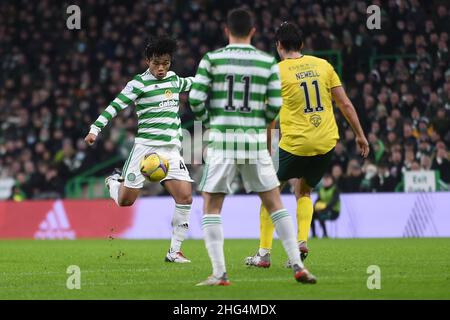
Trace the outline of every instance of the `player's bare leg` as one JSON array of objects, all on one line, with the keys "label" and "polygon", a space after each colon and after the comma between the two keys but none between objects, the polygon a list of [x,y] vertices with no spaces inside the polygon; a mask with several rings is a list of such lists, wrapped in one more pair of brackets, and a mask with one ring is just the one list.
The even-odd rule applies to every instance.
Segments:
[{"label": "player's bare leg", "polygon": [[295,235],[294,226],[288,212],[284,208],[281,199],[279,188],[275,188],[269,191],[259,193],[260,198],[270,214],[272,220],[276,231],[290,260],[292,263],[296,280],[303,283],[316,283],[316,279],[304,266],[300,258],[300,254]]},{"label": "player's bare leg", "polygon": [[202,195],[203,195],[204,203],[203,209],[205,213],[207,212],[211,214],[216,214],[220,215],[224,200],[226,194],[222,193],[213,193],[203,192]]},{"label": "player's bare leg", "polygon": [[171,195],[174,199],[177,204],[190,205],[192,204],[192,183],[187,181],[179,180],[167,180],[163,182],[163,184],[165,188]]},{"label": "player's bare leg", "polygon": [[224,193],[213,193],[203,192],[204,206],[204,214],[202,220],[202,227],[204,234],[205,245],[213,267],[213,273],[204,281],[197,284],[197,286],[225,286],[231,284],[227,276],[225,264],[224,251],[223,249],[224,243],[223,229],[220,215],[225,195]]},{"label": "player's bare leg", "polygon": [[118,202],[119,206],[130,206],[134,204],[140,193],[140,189],[136,188],[131,188],[124,186],[122,182],[119,189],[119,195]]},{"label": "player's bare leg", "polygon": [[136,188],[130,188],[124,186],[124,180],[121,176],[120,170],[115,169],[113,173],[105,179],[105,184],[109,190],[111,198],[115,201],[118,206],[130,206],[134,204],[140,193],[140,189]]},{"label": "player's bare leg", "polygon": [[165,188],[172,196],[175,202],[175,211],[172,220],[172,228],[173,228],[170,248],[165,258],[165,262],[186,263],[192,262],[186,258],[181,250],[181,246],[186,236],[189,225],[189,218],[191,210],[192,198],[192,186],[191,182],[180,180],[167,180],[163,182]]}]

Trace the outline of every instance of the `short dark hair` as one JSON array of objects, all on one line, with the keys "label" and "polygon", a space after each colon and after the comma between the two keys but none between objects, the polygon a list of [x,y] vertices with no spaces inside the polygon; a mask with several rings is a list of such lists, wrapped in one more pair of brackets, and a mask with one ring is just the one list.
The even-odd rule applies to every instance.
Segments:
[{"label": "short dark hair", "polygon": [[333,176],[330,172],[326,172],[323,176],[323,178],[329,178],[334,182],[335,180]]},{"label": "short dark hair", "polygon": [[254,26],[254,19],[252,14],[249,10],[242,8],[238,8],[230,11],[227,16],[227,27],[232,35],[238,37],[245,37],[249,35],[251,30]]},{"label": "short dark hair", "polygon": [[295,24],[288,22],[283,22],[280,26],[276,31],[275,36],[276,41],[281,43],[282,47],[287,51],[299,51],[302,47],[303,43],[303,39],[302,34]]},{"label": "short dark hair", "polygon": [[155,56],[160,56],[166,54],[173,55],[177,48],[177,44],[176,40],[166,35],[155,37],[151,37],[145,49],[145,58],[150,59]]}]

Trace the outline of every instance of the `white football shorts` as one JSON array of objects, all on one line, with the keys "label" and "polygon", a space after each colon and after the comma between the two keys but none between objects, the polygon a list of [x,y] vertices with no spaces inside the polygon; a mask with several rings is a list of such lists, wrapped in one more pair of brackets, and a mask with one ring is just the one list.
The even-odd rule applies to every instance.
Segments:
[{"label": "white football shorts", "polygon": [[122,171],[122,175],[124,179],[124,186],[130,188],[142,188],[146,178],[140,173],[140,163],[146,154],[153,152],[155,152],[166,158],[169,162],[169,171],[167,177],[160,181],[161,183],[167,180],[179,180],[183,181],[194,182],[190,176],[183,159],[178,148],[174,146],[166,147],[154,147],[141,144],[135,143],[125,164]]},{"label": "white football shorts", "polygon": [[224,158],[221,154],[208,156],[207,160],[204,166],[202,179],[199,185],[199,190],[211,193],[232,193],[231,185],[237,173],[241,174],[242,182],[247,193],[252,192],[264,192],[272,190],[280,185],[272,160],[267,150],[264,152],[260,151],[257,159],[252,159],[252,162],[240,164],[238,160],[230,158]]}]

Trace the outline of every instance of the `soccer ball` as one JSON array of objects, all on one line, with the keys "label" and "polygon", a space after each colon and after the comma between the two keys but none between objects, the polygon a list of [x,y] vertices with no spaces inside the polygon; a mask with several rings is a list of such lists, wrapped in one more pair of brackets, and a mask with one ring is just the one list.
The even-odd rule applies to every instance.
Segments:
[{"label": "soccer ball", "polygon": [[169,161],[157,153],[153,152],[152,153],[146,154],[141,161],[140,166],[140,170],[143,176],[148,180],[152,182],[157,182],[163,179],[167,176],[169,169]]}]

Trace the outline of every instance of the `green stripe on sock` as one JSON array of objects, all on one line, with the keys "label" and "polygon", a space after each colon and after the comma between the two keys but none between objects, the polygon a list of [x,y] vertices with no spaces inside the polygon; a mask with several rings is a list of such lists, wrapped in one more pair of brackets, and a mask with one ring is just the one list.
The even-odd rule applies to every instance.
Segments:
[{"label": "green stripe on sock", "polygon": [[221,219],[219,218],[202,218],[202,225],[205,224],[221,224]]},{"label": "green stripe on sock", "polygon": [[275,222],[285,217],[289,216],[288,212],[285,210],[281,210],[271,214],[271,218],[273,222]]},{"label": "green stripe on sock", "polygon": [[276,219],[282,218],[283,217],[288,216],[290,215],[286,212],[288,211],[284,211],[282,212],[278,212],[271,215],[271,217],[272,217]]},{"label": "green stripe on sock", "polygon": [[182,209],[186,209],[191,208],[191,205],[186,205],[176,204],[176,207]]},{"label": "green stripe on sock", "polygon": [[221,223],[221,219],[202,219],[202,223]]}]

